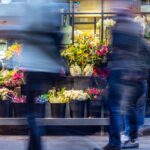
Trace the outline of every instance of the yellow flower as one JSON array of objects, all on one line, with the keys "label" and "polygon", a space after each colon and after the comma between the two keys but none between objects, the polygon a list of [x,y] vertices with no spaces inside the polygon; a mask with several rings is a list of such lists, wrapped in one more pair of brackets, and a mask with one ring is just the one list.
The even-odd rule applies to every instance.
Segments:
[{"label": "yellow flower", "polygon": [[79,50],[77,53],[77,55],[81,55],[83,53],[82,50]]},{"label": "yellow flower", "polygon": [[6,53],[6,58],[9,59],[14,55],[12,54],[19,55],[21,53],[22,49],[22,45],[17,43],[14,44],[9,47],[8,48],[8,49]]},{"label": "yellow flower", "polygon": [[85,33],[84,31],[84,36],[90,36],[90,33],[86,31]]}]

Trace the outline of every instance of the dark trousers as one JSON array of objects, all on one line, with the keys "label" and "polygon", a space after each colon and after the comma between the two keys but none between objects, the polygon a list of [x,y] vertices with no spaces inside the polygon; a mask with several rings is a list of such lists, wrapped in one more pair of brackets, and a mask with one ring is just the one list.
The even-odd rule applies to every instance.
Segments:
[{"label": "dark trousers", "polygon": [[[138,117],[137,115],[138,123],[138,127],[139,129],[143,129],[144,125],[145,113],[147,98],[147,81],[145,80],[143,80],[143,90],[141,92],[141,96],[140,96],[138,101],[137,102],[137,109]],[[132,125],[132,127],[129,123],[128,115],[124,115],[124,121],[125,129],[125,133],[124,131],[125,135],[126,135],[130,137],[130,135],[129,135],[131,130],[134,130],[131,128],[135,126]]]},{"label": "dark trousers", "polygon": [[28,113],[28,118],[27,118],[29,129],[29,143],[28,150],[42,150],[41,137],[41,129],[38,125],[34,116],[34,98],[39,95],[43,94],[48,91],[51,87],[52,85],[53,87],[53,83],[52,81],[58,77],[58,75],[49,73],[33,72],[27,72],[26,75],[26,85],[25,89],[26,89]]},{"label": "dark trousers", "polygon": [[133,73],[126,71],[113,71],[109,79],[109,95],[108,99],[109,103],[110,119],[109,134],[109,144],[116,147],[120,147],[121,143],[120,136],[121,118],[121,116],[122,114],[127,116],[128,118],[128,124],[130,125],[131,129],[129,135],[131,139],[134,139],[138,137],[138,114],[137,107],[139,102],[138,101],[143,93],[145,89],[145,77],[139,76],[141,74],[138,72],[131,72]]}]

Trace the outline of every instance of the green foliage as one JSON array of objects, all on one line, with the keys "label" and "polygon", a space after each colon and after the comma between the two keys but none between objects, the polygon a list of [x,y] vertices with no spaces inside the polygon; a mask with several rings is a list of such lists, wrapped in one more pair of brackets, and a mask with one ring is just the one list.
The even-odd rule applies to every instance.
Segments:
[{"label": "green foliage", "polygon": [[48,99],[50,103],[68,103],[69,102],[69,98],[65,97],[65,93],[64,95],[65,91],[65,88],[60,89],[56,90],[56,88],[51,89],[53,90],[49,90],[48,95]]}]

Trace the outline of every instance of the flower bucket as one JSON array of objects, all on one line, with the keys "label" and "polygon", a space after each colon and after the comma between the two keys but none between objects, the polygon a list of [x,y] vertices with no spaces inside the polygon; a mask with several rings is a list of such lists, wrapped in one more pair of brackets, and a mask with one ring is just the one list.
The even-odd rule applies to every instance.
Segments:
[{"label": "flower bucket", "polygon": [[71,100],[69,104],[70,108],[70,117],[73,118],[84,118],[85,103],[85,101],[73,100],[72,101]]},{"label": "flower bucket", "polygon": [[10,100],[0,100],[0,117],[4,118],[7,117],[12,117],[12,112],[13,112],[12,108],[12,104]]},{"label": "flower bucket", "polygon": [[[27,103],[13,103],[14,111],[15,118],[16,117],[27,117],[28,114]],[[45,103],[35,103],[34,106],[33,111],[34,117],[38,118],[42,118],[45,117]]]},{"label": "flower bucket", "polygon": [[87,117],[98,118],[102,117],[101,116],[101,100],[88,100],[86,104],[87,113]]},{"label": "flower bucket", "polygon": [[13,103],[14,115],[16,117],[27,117],[27,103]]},{"label": "flower bucket", "polygon": [[66,103],[51,103],[51,117],[54,118],[65,118],[66,108]]}]

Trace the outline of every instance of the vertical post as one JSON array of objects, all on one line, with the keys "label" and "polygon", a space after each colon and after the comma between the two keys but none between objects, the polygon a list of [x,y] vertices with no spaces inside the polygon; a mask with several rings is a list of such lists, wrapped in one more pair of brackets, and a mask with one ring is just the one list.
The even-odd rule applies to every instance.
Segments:
[{"label": "vertical post", "polygon": [[104,0],[101,0],[101,41],[103,42],[104,35],[103,31],[104,33],[104,25],[103,27],[104,23]]},{"label": "vertical post", "polygon": [[94,35],[96,35],[96,17],[94,17]]},{"label": "vertical post", "polygon": [[74,0],[72,2],[72,44],[74,44]]},{"label": "vertical post", "polygon": [[[103,43],[104,35],[104,0],[101,0],[101,40]],[[104,105],[102,100],[101,107],[101,118],[104,118]],[[101,133],[100,133],[102,137],[104,134],[104,126],[101,126]]]}]

